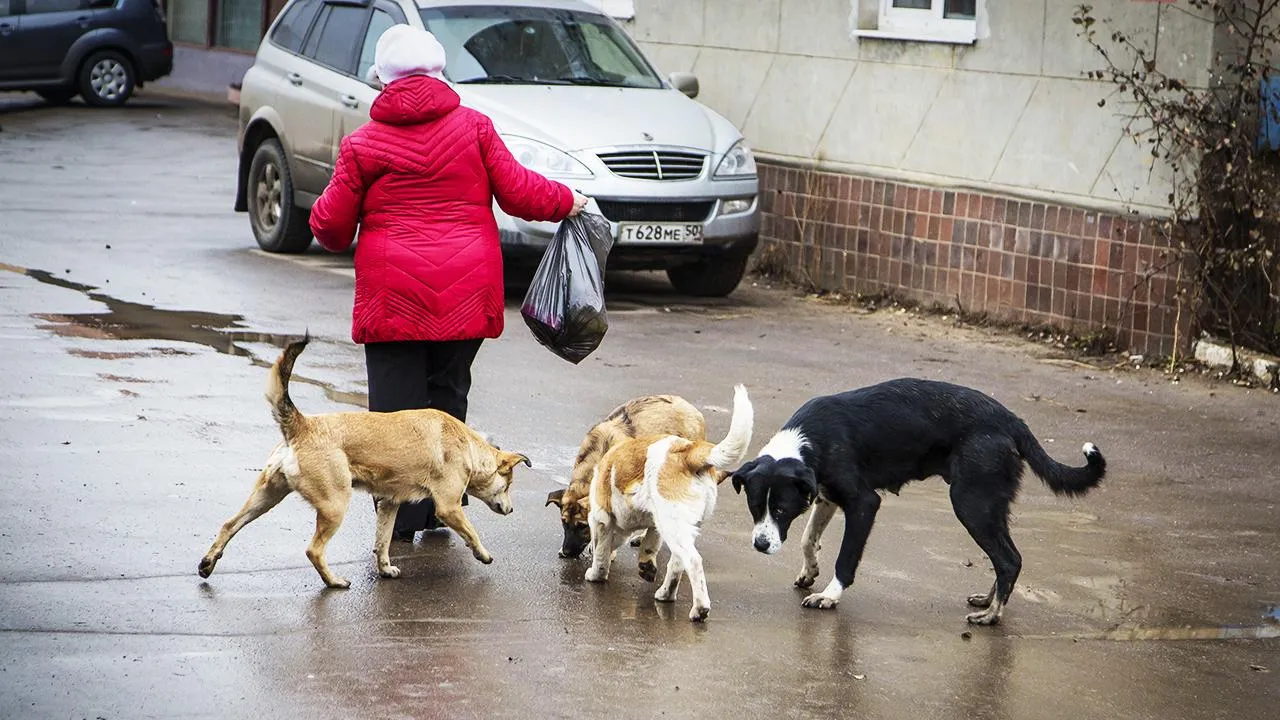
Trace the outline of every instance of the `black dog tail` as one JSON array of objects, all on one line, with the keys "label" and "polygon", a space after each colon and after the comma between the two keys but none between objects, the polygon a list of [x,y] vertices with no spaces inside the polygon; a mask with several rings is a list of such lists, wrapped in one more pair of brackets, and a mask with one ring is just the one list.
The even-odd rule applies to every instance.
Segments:
[{"label": "black dog tail", "polygon": [[1082,467],[1073,467],[1060,463],[1049,456],[1028,428],[1024,425],[1021,432],[1014,437],[1019,454],[1025,459],[1032,469],[1046,484],[1055,495],[1074,497],[1082,496],[1101,482],[1106,473],[1106,460],[1094,443],[1085,443],[1082,449],[1086,459],[1086,465]]},{"label": "black dog tail", "polygon": [[288,391],[289,382],[296,359],[304,350],[310,339],[308,331],[302,340],[289,343],[272,366],[269,374],[266,398],[271,406],[273,418],[277,423],[286,441],[292,440],[299,432],[306,420],[293,403]]}]

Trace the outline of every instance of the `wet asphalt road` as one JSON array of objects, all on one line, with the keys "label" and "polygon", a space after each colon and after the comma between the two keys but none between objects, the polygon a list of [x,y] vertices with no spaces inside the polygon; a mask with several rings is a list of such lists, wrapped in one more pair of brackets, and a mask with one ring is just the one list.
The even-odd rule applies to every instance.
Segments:
[{"label": "wet asphalt road", "polygon": [[[218,525],[240,506],[278,434],[261,395],[277,343],[308,328],[316,339],[300,361],[293,395],[304,412],[359,409],[364,388],[361,352],[349,342],[350,258],[317,251],[288,260],[256,252],[245,215],[233,213],[234,121],[228,110],[145,96],[124,110],[47,109],[21,95],[0,100],[0,459],[6,471],[0,514],[0,718],[287,717],[487,717],[1274,718],[1280,699],[1280,443],[1280,404],[1264,392],[1060,362],[1040,347],[931,320],[832,308],[757,286],[720,302],[674,296],[661,280],[627,274],[611,280],[611,331],[598,353],[576,368],[537,346],[512,306],[505,337],[483,347],[475,371],[471,422],[535,462],[517,472],[516,513],[502,518],[474,502],[467,509],[496,562],[482,567],[451,533],[392,546],[401,579],[378,580],[370,554],[373,512],[357,497],[328,557],[354,583],[349,591],[325,591],[303,554],[314,516],[293,497],[239,534],[208,582],[194,572]],[[857,580],[836,611],[804,610],[791,583],[800,565],[798,533],[776,557],[753,552],[746,506],[727,486],[701,541],[713,607],[705,626],[689,624],[687,584],[675,606],[656,605],[624,547],[607,586],[585,584],[586,560],[558,560],[559,522],[543,502],[589,426],[626,398],[650,392],[680,393],[705,410],[711,436],[723,436],[734,382],[746,382],[756,406],[755,450],[805,398],[903,375],[948,379],[986,390],[1023,416],[1056,458],[1078,464],[1080,443],[1094,440],[1108,456],[1112,473],[1099,491],[1083,500],[1056,499],[1030,474],[1015,510],[1013,535],[1025,559],[1019,589],[997,628],[968,628],[964,596],[990,586],[991,567],[951,514],[943,484],[935,478],[886,498]],[[829,530],[819,584],[830,578],[840,524]]]}]

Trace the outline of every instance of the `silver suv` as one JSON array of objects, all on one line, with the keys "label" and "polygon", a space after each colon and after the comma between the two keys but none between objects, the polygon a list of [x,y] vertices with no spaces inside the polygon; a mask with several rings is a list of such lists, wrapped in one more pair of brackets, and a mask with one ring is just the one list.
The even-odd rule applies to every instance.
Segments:
[{"label": "silver suv", "polygon": [[[574,0],[290,0],[266,35],[241,85],[237,210],[247,212],[258,244],[269,252],[297,253],[310,247],[307,212],[329,181],[340,140],[365,122],[378,89],[371,71],[377,37],[396,22],[430,30],[446,48],[446,78],[465,104],[488,115],[515,156],[525,165],[593,197],[617,236],[609,267],[617,269],[665,269],[676,290],[693,295],[724,296],[736,289],[757,242],[759,223],[755,161],[738,128],[697,101],[697,79],[683,72],[662,79],[622,28],[593,6]],[[516,262],[539,258],[556,228],[554,223],[532,223],[509,217],[495,205],[505,255]]]}]

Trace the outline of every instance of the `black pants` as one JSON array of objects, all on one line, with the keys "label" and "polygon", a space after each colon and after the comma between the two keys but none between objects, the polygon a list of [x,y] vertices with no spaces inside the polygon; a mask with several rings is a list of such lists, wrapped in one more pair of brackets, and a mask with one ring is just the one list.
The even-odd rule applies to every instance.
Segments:
[{"label": "black pants", "polygon": [[[471,367],[483,340],[471,340],[432,342],[418,341],[367,343],[365,349],[370,411],[383,412],[427,408],[438,409],[465,423],[471,382]],[[421,502],[400,505],[394,528],[396,533],[409,533],[437,526],[434,504],[430,499]]]}]

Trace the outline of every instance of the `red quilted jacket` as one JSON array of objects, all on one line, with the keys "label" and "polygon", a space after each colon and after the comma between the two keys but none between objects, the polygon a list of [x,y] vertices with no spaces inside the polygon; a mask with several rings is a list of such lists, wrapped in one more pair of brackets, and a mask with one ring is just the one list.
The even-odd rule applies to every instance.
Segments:
[{"label": "red quilted jacket", "polygon": [[499,337],[504,327],[503,269],[498,230],[492,208],[494,197],[506,213],[528,220],[561,221],[572,210],[573,194],[569,188],[526,169],[511,155],[486,115],[460,106],[459,96],[445,83],[428,77],[412,76],[389,83],[371,106],[369,121],[342,140],[334,174],[310,213],[310,225],[317,242],[332,252],[348,249],[360,225],[355,257],[356,276],[352,336],[355,343],[424,340],[454,340]]}]

